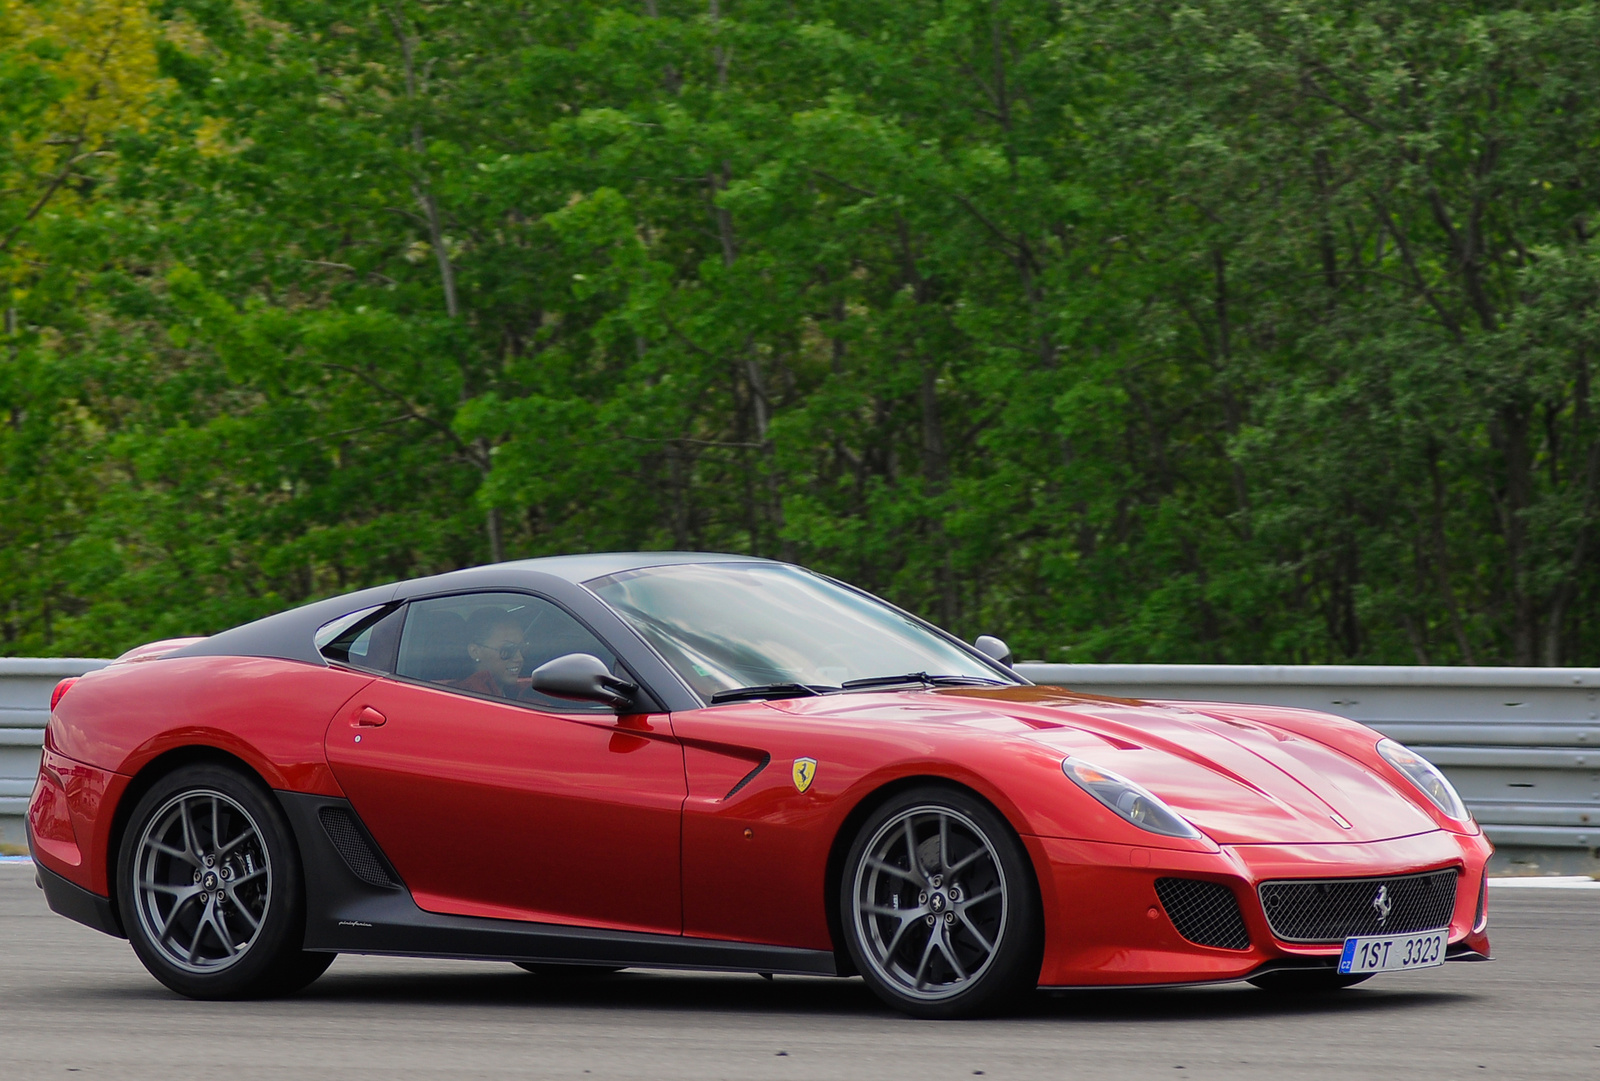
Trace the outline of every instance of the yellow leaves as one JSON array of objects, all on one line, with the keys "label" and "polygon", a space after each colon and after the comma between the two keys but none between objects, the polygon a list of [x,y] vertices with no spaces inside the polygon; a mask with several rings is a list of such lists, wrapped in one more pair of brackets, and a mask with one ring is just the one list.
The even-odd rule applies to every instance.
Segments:
[{"label": "yellow leaves", "polygon": [[168,89],[158,70],[155,45],[161,29],[144,0],[0,0],[0,67],[26,88],[24,99],[9,106],[0,119],[0,253],[15,255],[25,227],[48,208],[53,215],[73,211],[83,202],[81,180],[104,170],[115,132],[148,129],[157,98]]},{"label": "yellow leaves", "polygon": [[195,22],[189,13],[181,10],[171,14],[161,25],[161,36],[169,43],[184,52],[193,55],[200,55],[214,50],[212,44]]},{"label": "yellow leaves", "polygon": [[58,163],[75,148],[101,146],[109,134],[121,128],[146,129],[151,101],[166,88],[157,71],[155,45],[159,32],[155,21],[143,0],[35,0],[21,3],[11,2],[15,28],[14,46],[33,53],[41,70],[66,89],[44,116],[34,141],[57,149],[41,156]]},{"label": "yellow leaves", "polygon": [[228,123],[224,118],[206,117],[198,125],[195,134],[195,141],[198,153],[203,157],[211,158],[236,154],[250,145],[252,141],[247,138],[236,141],[228,137]]}]

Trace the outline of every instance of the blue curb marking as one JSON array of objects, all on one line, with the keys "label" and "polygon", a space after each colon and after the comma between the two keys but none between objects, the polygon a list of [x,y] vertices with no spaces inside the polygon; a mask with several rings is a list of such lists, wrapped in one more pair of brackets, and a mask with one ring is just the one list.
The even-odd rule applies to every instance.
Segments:
[{"label": "blue curb marking", "polygon": [[0,864],[33,864],[32,858],[28,856],[0,856]]}]

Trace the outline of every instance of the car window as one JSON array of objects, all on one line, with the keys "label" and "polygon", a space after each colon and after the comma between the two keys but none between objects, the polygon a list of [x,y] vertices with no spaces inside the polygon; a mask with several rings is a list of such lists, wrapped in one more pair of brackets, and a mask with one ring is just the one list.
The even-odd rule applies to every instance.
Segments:
[{"label": "car window", "polygon": [[373,607],[349,614],[325,625],[318,631],[315,640],[321,654],[331,662],[374,671],[387,672],[393,668],[403,616],[402,605],[393,604]]},{"label": "car window", "polygon": [[531,672],[546,662],[571,653],[592,653],[616,673],[619,665],[613,652],[572,616],[548,600],[518,593],[475,593],[411,602],[400,639],[396,675],[478,696],[505,699],[550,712],[611,712],[602,704],[547,696],[529,688]]},{"label": "car window", "polygon": [[851,680],[928,673],[1003,682],[1008,675],[885,603],[794,566],[760,563],[702,563],[643,568],[594,579],[583,583],[637,630],[699,695],[708,699],[718,692],[762,684],[789,683],[836,688]]}]

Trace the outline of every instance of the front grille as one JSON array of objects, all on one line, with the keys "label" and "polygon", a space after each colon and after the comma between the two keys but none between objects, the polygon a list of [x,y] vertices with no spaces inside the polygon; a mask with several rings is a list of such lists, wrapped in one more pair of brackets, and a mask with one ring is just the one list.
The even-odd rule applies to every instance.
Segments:
[{"label": "front grille", "polygon": [[1249,938],[1236,897],[1227,886],[1207,881],[1165,877],[1156,879],[1155,888],[1159,899],[1174,926],[1184,938],[1199,945],[1238,950],[1249,949]]},{"label": "front grille", "polygon": [[1356,935],[1398,934],[1440,929],[1448,926],[1455,906],[1458,872],[1450,869],[1411,875],[1352,879],[1271,881],[1260,884],[1259,894],[1270,928],[1280,941],[1309,943],[1335,943]]},{"label": "front grille", "polygon": [[399,888],[381,857],[377,854],[349,811],[341,807],[325,806],[319,810],[319,817],[330,840],[351,871],[364,883],[379,888]]}]

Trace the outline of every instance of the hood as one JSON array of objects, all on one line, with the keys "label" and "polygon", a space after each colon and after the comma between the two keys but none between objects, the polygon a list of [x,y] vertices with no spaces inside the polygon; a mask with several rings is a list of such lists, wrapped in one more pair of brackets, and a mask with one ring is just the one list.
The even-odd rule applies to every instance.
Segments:
[{"label": "hood", "polygon": [[[803,715],[891,719],[987,739],[1026,740],[1114,771],[1148,788],[1220,844],[1348,843],[1384,840],[1439,829],[1430,816],[1366,766],[1305,734],[1311,714],[1300,713],[1294,729],[1229,714],[1226,706],[1155,703],[1083,695],[1057,688],[1029,686],[1000,689],[953,689],[925,692],[835,695],[770,703]],[[1329,728],[1349,728],[1353,722],[1329,716]]]}]

